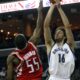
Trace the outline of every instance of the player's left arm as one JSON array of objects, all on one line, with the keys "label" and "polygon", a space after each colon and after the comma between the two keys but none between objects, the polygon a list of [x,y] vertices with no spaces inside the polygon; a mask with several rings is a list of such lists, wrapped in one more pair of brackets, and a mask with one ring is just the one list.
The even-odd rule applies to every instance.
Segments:
[{"label": "player's left arm", "polygon": [[10,56],[10,54],[7,59],[7,80],[13,80],[13,62],[14,56]]},{"label": "player's left arm", "polygon": [[72,31],[71,30],[71,26],[68,19],[66,15],[61,7],[60,3],[59,2],[61,1],[57,0],[56,0],[57,4],[57,8],[60,14],[62,21],[64,25],[65,30],[67,39],[67,43],[68,43],[72,50],[74,50],[75,44],[75,43]]},{"label": "player's left arm", "polygon": [[29,41],[34,43],[36,45],[40,36],[40,34],[43,24],[42,11],[43,5],[42,0],[40,0],[38,11],[38,17],[36,27],[34,31],[32,36]]}]

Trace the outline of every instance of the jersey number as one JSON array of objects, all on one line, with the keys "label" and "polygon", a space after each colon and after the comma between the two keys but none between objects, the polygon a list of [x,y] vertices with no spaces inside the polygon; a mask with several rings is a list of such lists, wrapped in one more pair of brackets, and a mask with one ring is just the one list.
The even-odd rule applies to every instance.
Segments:
[{"label": "jersey number", "polygon": [[[31,73],[35,72],[36,69],[36,71],[40,69],[39,62],[36,61],[36,57],[31,60],[26,61],[26,64],[29,69],[30,67],[30,69],[29,73]],[[36,67],[37,68],[34,68],[34,64]],[[32,60],[32,64],[30,63]]]},{"label": "jersey number", "polygon": [[58,54],[59,56],[59,63],[65,63],[65,54],[60,55],[62,54]]}]

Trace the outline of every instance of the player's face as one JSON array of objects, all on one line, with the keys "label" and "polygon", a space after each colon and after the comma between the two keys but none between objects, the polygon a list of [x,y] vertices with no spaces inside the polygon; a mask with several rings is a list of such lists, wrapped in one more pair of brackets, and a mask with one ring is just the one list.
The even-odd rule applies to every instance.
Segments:
[{"label": "player's face", "polygon": [[63,40],[64,38],[64,32],[61,30],[56,30],[55,35],[55,37],[54,37],[56,41],[60,41],[59,42]]}]

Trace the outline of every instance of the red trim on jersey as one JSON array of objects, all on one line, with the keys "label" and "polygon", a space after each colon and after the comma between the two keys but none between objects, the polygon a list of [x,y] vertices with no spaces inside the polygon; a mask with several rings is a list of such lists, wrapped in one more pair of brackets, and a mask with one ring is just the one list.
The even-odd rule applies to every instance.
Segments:
[{"label": "red trim on jersey", "polygon": [[20,57],[19,53],[15,52],[13,53],[12,54],[12,55],[16,55],[22,62],[23,60],[24,59]]},{"label": "red trim on jersey", "polygon": [[27,42],[29,43],[37,50],[36,46],[31,42]]}]

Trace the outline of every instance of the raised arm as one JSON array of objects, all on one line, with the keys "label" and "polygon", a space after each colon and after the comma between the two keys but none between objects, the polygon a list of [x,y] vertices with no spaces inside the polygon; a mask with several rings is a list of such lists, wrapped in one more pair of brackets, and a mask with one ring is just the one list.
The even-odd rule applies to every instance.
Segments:
[{"label": "raised arm", "polygon": [[54,6],[51,2],[51,5],[46,17],[44,23],[44,32],[45,44],[47,49],[47,53],[49,53],[51,49],[52,45],[53,44],[54,44],[53,40],[52,39],[50,28],[50,23],[52,15],[55,5]]},{"label": "raised arm", "polygon": [[71,30],[71,26],[68,19],[66,15],[62,9],[60,3],[59,2],[61,1],[57,0],[56,0],[58,4],[57,7],[57,8],[59,12],[64,25],[65,30],[67,39],[67,43],[68,43],[72,50],[74,50],[75,43],[74,40],[73,34]]},{"label": "raised arm", "polygon": [[42,12],[43,4],[42,0],[40,0],[40,2],[38,10],[38,17],[36,27],[32,36],[29,41],[33,42],[35,45],[36,45],[40,36],[41,29],[43,25],[43,21]]},{"label": "raised arm", "polygon": [[13,63],[12,60],[13,62],[14,57],[9,55],[7,59],[7,80],[13,80]]}]

